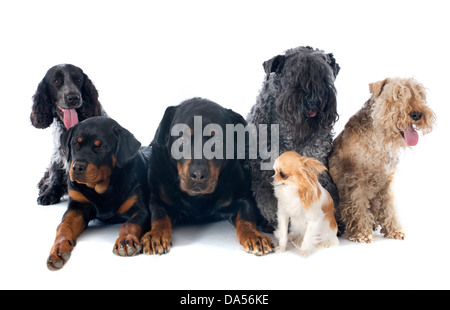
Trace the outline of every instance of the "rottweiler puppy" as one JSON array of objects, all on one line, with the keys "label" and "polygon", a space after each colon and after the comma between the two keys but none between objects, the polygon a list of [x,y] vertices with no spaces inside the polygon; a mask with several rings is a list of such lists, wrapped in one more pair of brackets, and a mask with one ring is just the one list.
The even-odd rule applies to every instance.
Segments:
[{"label": "rottweiler puppy", "polygon": [[95,219],[110,223],[117,223],[124,222],[119,231],[119,236],[113,248],[114,253],[121,256],[133,256],[143,250],[140,241],[143,234],[149,230],[150,214],[148,208],[148,185],[147,181],[148,165],[151,152],[151,147],[140,148],[141,145],[129,131],[122,127],[115,121],[106,117],[92,117],[76,125],[64,133],[61,137],[61,144],[65,153],[69,167],[68,189],[69,199],[68,208],[57,230],[55,241],[46,264],[50,270],[60,270],[68,260],[79,236],[87,226],[90,220]]},{"label": "rottweiler puppy", "polygon": [[164,254],[169,252],[172,244],[172,224],[183,222],[196,223],[227,219],[235,226],[240,243],[247,252],[262,255],[272,252],[274,247],[272,240],[257,230],[258,215],[256,206],[250,190],[249,176],[244,168],[244,159],[236,159],[238,150],[234,132],[228,132],[227,127],[239,124],[246,126],[246,122],[242,116],[211,101],[200,98],[193,98],[178,105],[167,108],[151,144],[152,150],[150,165],[149,181],[151,194],[149,204],[151,215],[151,230],[141,239],[144,254]]}]

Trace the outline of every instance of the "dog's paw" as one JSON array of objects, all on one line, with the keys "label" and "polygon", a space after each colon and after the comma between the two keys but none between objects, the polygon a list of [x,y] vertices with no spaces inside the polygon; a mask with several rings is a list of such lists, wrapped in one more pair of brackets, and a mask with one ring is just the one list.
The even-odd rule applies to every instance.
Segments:
[{"label": "dog's paw", "polygon": [[282,253],[286,251],[286,246],[278,246],[276,247],[275,247],[274,251],[277,253]]},{"label": "dog's paw", "polygon": [[37,203],[40,205],[51,205],[56,204],[60,202],[60,197],[55,195],[51,195],[43,194],[37,198]]},{"label": "dog's paw", "polygon": [[121,236],[117,239],[113,248],[113,253],[120,256],[133,256],[141,252],[142,248],[142,246],[139,240],[135,235],[130,234],[126,236]]},{"label": "dog's paw", "polygon": [[56,240],[50,252],[47,262],[47,266],[49,270],[59,270],[66,264],[70,257],[75,244],[77,243],[64,237],[62,237]]},{"label": "dog's paw", "polygon": [[349,236],[349,240],[354,242],[367,243],[372,243],[374,240],[374,234],[372,233],[358,233],[353,236]]},{"label": "dog's paw", "polygon": [[339,241],[337,237],[336,237],[331,238],[331,239],[320,242],[315,246],[318,248],[327,248],[331,246],[334,246],[339,244]]},{"label": "dog's paw", "polygon": [[300,255],[302,258],[306,258],[310,256],[312,252],[310,248],[302,247],[300,249]]},{"label": "dog's paw", "polygon": [[393,232],[385,234],[384,236],[387,238],[399,240],[404,240],[406,236],[403,232],[399,231],[393,231]]},{"label": "dog's paw", "polygon": [[273,252],[275,248],[273,241],[268,237],[261,233],[257,231],[252,232],[240,237],[240,243],[244,248],[246,252],[254,254],[260,256]]},{"label": "dog's paw", "polygon": [[159,255],[168,253],[170,251],[172,244],[171,239],[171,235],[170,231],[164,230],[152,230],[146,233],[142,238],[141,241],[143,248],[143,253],[149,255]]}]

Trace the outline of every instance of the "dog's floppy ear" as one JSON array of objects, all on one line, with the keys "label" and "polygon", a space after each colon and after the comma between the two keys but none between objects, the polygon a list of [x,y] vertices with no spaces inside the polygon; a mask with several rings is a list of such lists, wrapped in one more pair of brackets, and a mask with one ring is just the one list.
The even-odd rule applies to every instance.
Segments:
[{"label": "dog's floppy ear", "polygon": [[71,127],[71,128],[62,133],[60,137],[61,149],[62,154],[64,158],[65,158],[67,162],[70,162],[71,158],[71,142],[74,130],[75,127]]},{"label": "dog's floppy ear", "polygon": [[172,121],[175,114],[176,108],[175,106],[171,106],[166,108],[164,115],[157,129],[153,140],[151,144],[153,145],[162,146],[168,146],[170,135]]},{"label": "dog's floppy ear", "polygon": [[374,98],[378,98],[381,93],[383,89],[383,88],[388,81],[390,79],[384,79],[384,80],[369,84],[369,89]]},{"label": "dog's floppy ear", "polygon": [[228,113],[230,116],[232,120],[233,124],[237,124],[240,123],[246,126],[247,124],[246,120],[243,117],[243,116],[236,112],[235,112],[231,109],[227,109]]},{"label": "dog's floppy ear", "polygon": [[53,120],[53,104],[50,99],[47,92],[46,85],[44,78],[39,84],[37,89],[35,93],[32,98],[33,100],[32,111],[30,117],[33,126],[37,128],[43,129],[48,127],[52,124]]},{"label": "dog's floppy ear", "polygon": [[286,57],[283,55],[278,55],[266,61],[263,64],[264,69],[267,75],[268,75],[273,72],[278,73],[280,73],[282,70],[283,69]]},{"label": "dog's floppy ear", "polygon": [[97,90],[93,83],[85,73],[83,75],[84,81],[81,90],[83,101],[82,109],[86,110],[86,115],[91,116],[101,116],[101,107],[100,103],[98,99],[99,95]]},{"label": "dog's floppy ear", "polygon": [[141,145],[141,143],[135,138],[133,134],[126,129],[119,125],[115,125],[112,130],[114,135],[117,137],[118,141],[115,153],[116,163],[119,168],[123,167],[125,164],[136,156]]},{"label": "dog's floppy ear", "polygon": [[330,66],[333,70],[334,77],[336,78],[340,70],[340,67],[336,61],[332,53],[328,53],[330,54],[327,54],[327,61]]}]

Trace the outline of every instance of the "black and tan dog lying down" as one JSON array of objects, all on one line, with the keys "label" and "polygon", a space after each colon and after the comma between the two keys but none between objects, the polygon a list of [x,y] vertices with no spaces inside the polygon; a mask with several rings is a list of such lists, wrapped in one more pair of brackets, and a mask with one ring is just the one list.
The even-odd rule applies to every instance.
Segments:
[{"label": "black and tan dog lying down", "polygon": [[172,243],[172,224],[183,222],[194,223],[227,219],[235,226],[240,243],[247,252],[262,255],[272,252],[274,248],[273,240],[256,230],[258,212],[250,190],[250,179],[243,167],[243,161],[236,158],[236,138],[234,142],[232,156],[227,156],[227,134],[226,125],[247,124],[242,116],[211,101],[199,97],[186,101],[177,106],[168,107],[151,144],[152,152],[150,163],[149,183],[151,192],[149,206],[151,214],[151,230],[141,239],[144,254],[164,254],[170,251]]},{"label": "black and tan dog lying down", "polygon": [[140,147],[141,145],[129,131],[122,127],[115,121],[106,117],[93,117],[79,123],[64,133],[61,137],[61,143],[69,165],[69,178],[68,182],[69,204],[62,221],[58,227],[55,240],[46,264],[50,270],[60,270],[68,260],[79,236],[85,229],[90,221],[96,218],[108,223],[124,223],[119,230],[119,236],[113,248],[114,253],[121,256],[132,256],[140,252],[142,248],[140,241],[142,235],[150,229],[150,213],[148,209],[148,186],[147,182],[148,166],[151,151],[150,147]]},{"label": "black and tan dog lying down", "polygon": [[[113,252],[121,256],[134,256],[142,251],[146,254],[167,254],[172,246],[172,226],[176,223],[196,223],[227,219],[235,226],[240,243],[247,252],[262,255],[272,252],[274,248],[273,240],[256,230],[257,221],[260,216],[250,191],[249,177],[243,167],[243,160],[236,159],[237,146],[233,145],[234,153],[231,158],[218,155],[227,151],[226,136],[226,125],[246,124],[245,120],[238,114],[206,99],[195,98],[167,109],[150,146],[142,147],[132,134],[112,119],[104,117],[94,117],[77,124],[62,135],[61,142],[69,167],[68,191],[69,195],[68,207],[59,226],[47,262],[48,269],[60,270],[69,259],[77,239],[94,218],[109,223],[124,223],[119,230],[119,236],[114,245]],[[200,139],[195,138],[195,131],[201,131]],[[208,146],[212,154],[202,153]],[[200,157],[196,152],[200,146]]]}]

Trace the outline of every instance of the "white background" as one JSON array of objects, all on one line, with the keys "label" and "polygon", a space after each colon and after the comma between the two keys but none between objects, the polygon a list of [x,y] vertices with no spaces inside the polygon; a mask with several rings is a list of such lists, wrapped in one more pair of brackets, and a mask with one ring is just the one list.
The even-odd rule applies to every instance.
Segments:
[{"label": "white background", "polygon": [[[233,1],[3,1],[0,5],[0,146],[0,203],[0,289],[441,289],[449,289],[450,267],[448,177],[448,140],[449,126],[446,118],[449,114],[449,23],[447,1],[378,0],[374,1]],[[402,153],[395,184],[396,204],[407,238],[403,241],[386,240],[378,234],[373,244],[358,244],[342,239],[339,246],[318,251],[307,259],[302,259],[293,247],[285,253],[258,257],[245,253],[241,247],[231,224],[224,222],[194,227],[177,227],[173,233],[173,248],[168,255],[121,258],[112,254],[113,243],[117,237],[119,225],[107,226],[95,223],[81,236],[69,262],[60,272],[47,271],[46,260],[54,239],[55,230],[67,205],[67,199],[55,206],[38,206],[36,185],[48,165],[52,148],[51,129],[39,130],[31,126],[29,119],[33,94],[48,68],[59,63],[71,63],[81,67],[94,82],[100,94],[100,100],[109,115],[131,131],[145,145],[149,144],[166,107],[195,96],[209,98],[246,116],[254,102],[264,79],[263,62],[287,49],[307,44],[334,53],[341,70],[336,81],[340,119],[335,127],[336,134],[369,97],[368,84],[391,76],[414,77],[428,87],[428,103],[437,114],[437,124],[433,133],[420,137],[418,145]]]}]

